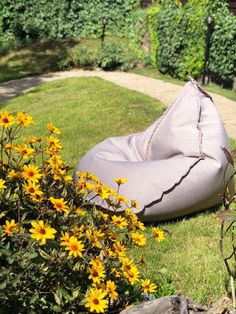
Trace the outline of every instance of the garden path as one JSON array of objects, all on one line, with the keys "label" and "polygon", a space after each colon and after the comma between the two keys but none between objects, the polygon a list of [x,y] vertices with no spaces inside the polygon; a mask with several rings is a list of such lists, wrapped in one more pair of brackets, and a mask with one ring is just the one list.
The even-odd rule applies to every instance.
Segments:
[{"label": "garden path", "polygon": [[[51,73],[42,75],[14,80],[0,84],[0,101],[5,101],[22,93],[25,93],[41,83],[61,79],[76,77],[87,77],[96,76],[112,82],[120,86],[137,91],[141,92],[159,100],[168,106],[177,95],[182,88],[182,86],[152,78],[132,73],[120,72],[105,72],[100,70],[88,71],[75,69],[75,70]],[[236,139],[236,102],[220,95],[211,93],[211,95],[220,113],[229,137]]]}]

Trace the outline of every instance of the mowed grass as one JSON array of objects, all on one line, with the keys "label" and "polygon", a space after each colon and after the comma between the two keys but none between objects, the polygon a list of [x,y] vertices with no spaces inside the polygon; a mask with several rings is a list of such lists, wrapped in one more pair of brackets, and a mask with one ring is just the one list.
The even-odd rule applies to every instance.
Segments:
[{"label": "mowed grass", "polygon": [[[108,137],[128,134],[144,130],[147,126],[158,118],[163,112],[164,107],[160,102],[142,94],[119,87],[109,82],[95,78],[76,78],[52,82],[40,85],[32,91],[1,104],[1,110],[7,110],[11,112],[19,111],[25,111],[33,116],[37,124],[27,131],[29,136],[47,135],[46,126],[47,122],[52,122],[62,130],[61,140],[64,147],[63,157],[69,165],[74,166],[84,154],[88,150],[97,143]],[[207,304],[213,303],[221,297],[226,295],[225,283],[227,282],[227,275],[219,251],[219,238],[220,224],[216,214],[220,209],[195,215],[189,218],[158,224],[169,231],[164,242],[157,244],[154,240],[150,240],[146,248],[139,250],[144,256],[146,262],[143,272],[155,281],[162,273],[166,277],[172,278],[170,284],[165,283],[162,289],[160,287],[160,294],[168,294],[173,292],[172,286],[174,286],[177,292],[192,298],[197,302]],[[151,225],[147,225],[147,234],[151,233]]]}]

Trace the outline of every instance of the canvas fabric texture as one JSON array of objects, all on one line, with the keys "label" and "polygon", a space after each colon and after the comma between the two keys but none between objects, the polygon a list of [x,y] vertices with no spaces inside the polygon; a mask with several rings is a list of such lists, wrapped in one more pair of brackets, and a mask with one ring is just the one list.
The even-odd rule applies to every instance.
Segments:
[{"label": "canvas fabric texture", "polygon": [[[92,172],[104,183],[113,188],[117,187],[114,181],[115,177],[127,178],[127,183],[121,186],[119,193],[128,199],[136,200],[140,207],[134,211],[142,221],[157,221],[170,219],[196,212],[203,209],[209,208],[220,203],[222,194],[224,190],[224,174],[227,163],[222,147],[229,149],[228,138],[219,114],[211,98],[191,77],[179,95],[168,108],[162,117],[156,121],[144,131],[126,136],[109,138],[93,147],[81,160],[75,169],[74,180],[77,181],[76,171],[85,171]],[[234,169],[229,165],[225,179],[229,178]],[[105,203],[97,197],[96,204],[105,207]],[[234,189],[232,181],[231,192]],[[123,206],[120,211],[125,210]]]}]

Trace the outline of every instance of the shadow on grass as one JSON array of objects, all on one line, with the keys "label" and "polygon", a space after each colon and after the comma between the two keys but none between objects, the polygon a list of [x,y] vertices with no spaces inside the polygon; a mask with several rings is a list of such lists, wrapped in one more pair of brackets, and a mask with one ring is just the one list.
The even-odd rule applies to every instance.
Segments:
[{"label": "shadow on grass", "polygon": [[205,209],[200,210],[194,213],[190,213],[190,214],[175,218],[163,220],[158,221],[154,222],[145,222],[145,226],[149,227],[156,226],[160,226],[170,224],[175,224],[180,222],[184,220],[192,220],[190,219],[196,218],[201,215],[206,214],[206,215],[210,213],[216,213],[220,210],[221,206],[221,204],[220,204],[213,207]]},{"label": "shadow on grass", "polygon": [[51,40],[49,41],[43,41],[31,44],[26,46],[10,52],[4,55],[0,55],[0,83],[12,80],[29,76],[36,75],[49,72],[58,70],[58,61],[61,56],[66,54],[68,49],[70,49],[77,45],[80,42],[77,40]]}]

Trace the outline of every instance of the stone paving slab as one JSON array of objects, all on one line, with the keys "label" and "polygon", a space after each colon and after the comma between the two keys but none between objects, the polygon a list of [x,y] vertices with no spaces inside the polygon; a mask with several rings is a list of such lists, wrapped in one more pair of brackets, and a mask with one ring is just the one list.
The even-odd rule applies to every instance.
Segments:
[{"label": "stone paving slab", "polygon": [[[0,101],[5,101],[20,94],[25,93],[41,83],[74,77],[99,77],[112,82],[120,86],[146,94],[154,98],[159,100],[166,105],[170,105],[182,88],[182,86],[152,78],[132,73],[120,72],[106,72],[99,70],[87,71],[74,69],[76,70],[57,72],[31,77],[24,78],[11,81],[0,84]],[[215,104],[219,111],[223,121],[229,137],[236,139],[236,102],[217,94],[210,93],[213,99]]]}]

